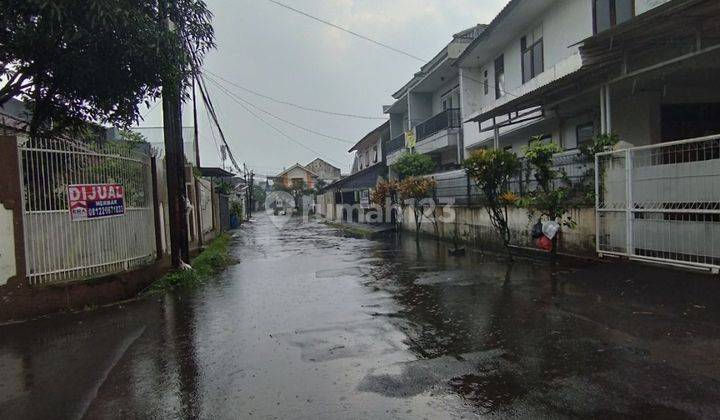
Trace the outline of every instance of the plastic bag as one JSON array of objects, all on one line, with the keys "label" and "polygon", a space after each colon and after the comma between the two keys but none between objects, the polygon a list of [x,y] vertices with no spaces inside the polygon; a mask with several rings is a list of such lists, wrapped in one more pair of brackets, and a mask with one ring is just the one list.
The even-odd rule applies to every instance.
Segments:
[{"label": "plastic bag", "polygon": [[531,234],[532,239],[538,239],[544,235],[543,232],[543,225],[542,221],[538,220],[538,222],[532,227]]},{"label": "plastic bag", "polygon": [[546,236],[548,239],[552,240],[556,235],[560,229],[560,226],[557,222],[553,221],[547,221],[542,224],[542,231],[545,237]]}]

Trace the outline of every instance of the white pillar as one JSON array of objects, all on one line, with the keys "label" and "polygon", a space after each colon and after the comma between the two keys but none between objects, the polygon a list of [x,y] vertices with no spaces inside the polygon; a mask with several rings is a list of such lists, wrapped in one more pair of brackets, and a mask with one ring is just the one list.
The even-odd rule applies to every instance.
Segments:
[{"label": "white pillar", "polygon": [[497,125],[496,119],[497,118],[493,117],[493,121],[494,141],[494,149],[499,150],[500,148],[499,129]]},{"label": "white pillar", "polygon": [[605,85],[602,85],[600,89],[600,114],[601,130],[601,134],[607,134],[607,130],[606,123],[607,122],[606,115],[606,111],[607,111],[605,103],[606,98],[605,93]]},{"label": "white pillar", "polygon": [[611,90],[609,84],[605,86],[606,101],[605,99],[606,107],[606,126],[607,134],[612,134],[613,129],[612,124],[612,118],[611,95]]}]

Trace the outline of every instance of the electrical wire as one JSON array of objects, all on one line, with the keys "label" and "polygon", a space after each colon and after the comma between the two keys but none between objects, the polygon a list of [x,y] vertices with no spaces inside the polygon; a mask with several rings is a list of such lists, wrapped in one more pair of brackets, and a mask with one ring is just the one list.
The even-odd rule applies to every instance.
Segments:
[{"label": "electrical wire", "polygon": [[196,73],[194,76],[201,94],[202,99],[214,122],[222,141],[226,147],[226,151],[233,165],[238,173],[243,173],[232,152],[226,139],[218,120],[217,114],[204,82],[203,78]]},{"label": "electrical wire", "polygon": [[223,93],[224,93],[236,102],[240,101],[269,116],[292,126],[315,135],[353,145],[356,142],[340,138],[319,132],[300,125],[285,119],[259,107],[251,102],[241,97],[229,90],[211,77],[205,75],[208,80],[220,88]]},{"label": "electrical wire", "polygon": [[336,164],[340,163],[307,146],[301,142],[296,140],[260,116],[247,106],[241,102],[237,102],[242,108],[254,117],[288,140],[307,150]]},{"label": "electrical wire", "polygon": [[275,0],[267,0],[269,2],[311,19],[347,33],[372,43],[384,48],[425,63],[427,60],[389,45],[373,39],[343,27],[331,22],[295,8]]},{"label": "electrical wire", "polygon": [[256,96],[284,105],[290,106],[298,109],[335,116],[369,120],[387,120],[387,117],[379,117],[347,113],[343,113],[330,111],[306,106],[275,98],[248,88],[210,71],[206,69],[204,72],[205,76],[209,75],[221,80],[233,86]]}]

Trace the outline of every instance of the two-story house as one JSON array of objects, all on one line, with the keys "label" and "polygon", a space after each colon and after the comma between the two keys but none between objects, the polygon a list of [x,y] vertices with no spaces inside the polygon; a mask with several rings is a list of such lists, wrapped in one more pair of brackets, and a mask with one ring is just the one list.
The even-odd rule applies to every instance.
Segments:
[{"label": "two-story house", "polygon": [[387,176],[386,155],[386,146],[390,139],[390,122],[387,121],[367,134],[350,149],[348,153],[355,153],[354,161],[350,175],[324,188],[322,195],[317,198],[318,212],[331,219],[348,220],[353,220],[357,221],[358,213],[341,213],[337,206],[347,205],[351,206],[358,205],[362,208],[371,208],[370,196],[378,182]]},{"label": "two-story house", "polygon": [[595,239],[600,255],[620,255],[647,260],[708,267],[720,271],[720,192],[718,180],[720,169],[720,56],[720,0],[512,0],[457,60],[460,73],[460,91],[466,148],[495,147],[512,150],[520,155],[530,139],[537,136],[558,144],[570,154],[599,134],[615,134],[621,139],[614,153],[597,155]]},{"label": "two-story house", "polygon": [[414,137],[415,141],[414,151],[426,154],[434,159],[438,171],[457,168],[463,156],[463,134],[460,109],[460,84],[458,68],[454,65],[457,59],[465,49],[484,30],[484,25],[478,25],[454,35],[452,40],[405,85],[392,95],[396,102],[384,108],[384,112],[390,116],[390,131],[391,139],[387,146],[388,165],[392,165],[403,152],[410,146],[407,142],[409,137]]},{"label": "two-story house", "polygon": [[273,178],[275,183],[279,183],[286,188],[290,188],[296,186],[304,186],[309,189],[313,189],[318,178],[318,175],[307,168],[297,163],[296,164],[282,172]]},{"label": "two-story house", "polygon": [[325,184],[329,184],[338,180],[341,178],[341,170],[322,159],[321,158],[317,158],[304,167],[318,176],[318,181],[321,181]]},{"label": "two-story house", "polygon": [[[466,149],[496,145],[521,154],[531,137],[538,136],[558,144],[565,150],[572,150],[601,133],[616,133],[624,145],[643,145],[719,132],[720,91],[711,76],[716,69],[713,32],[717,32],[707,20],[717,9],[717,2],[685,0],[512,0],[458,59],[462,116]],[[693,18],[700,26],[686,25],[699,10],[711,14]]]}]

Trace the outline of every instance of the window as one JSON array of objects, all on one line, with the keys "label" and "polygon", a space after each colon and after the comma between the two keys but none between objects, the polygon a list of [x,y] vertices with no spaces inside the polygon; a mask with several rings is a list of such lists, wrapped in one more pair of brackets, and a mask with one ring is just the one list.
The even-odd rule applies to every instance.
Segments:
[{"label": "window", "polygon": [[582,146],[592,144],[594,137],[594,124],[591,122],[584,124],[578,125],[576,128],[576,140],[578,148]]},{"label": "window", "polygon": [[365,154],[365,166],[370,166],[370,164],[369,151],[366,151]]},{"label": "window", "polygon": [[453,106],[453,100],[452,96],[449,96],[444,99],[443,99],[442,103],[443,107],[443,111],[445,111],[452,108]]},{"label": "window", "polygon": [[441,98],[443,111],[447,111],[448,109],[452,109],[454,105],[457,107],[457,102],[459,102],[459,99],[455,99],[458,93],[457,88],[453,88],[453,89],[447,92]]},{"label": "window", "polygon": [[500,55],[495,61],[494,65],[495,69],[495,94],[497,100],[505,95],[505,81],[504,60],[504,56]]},{"label": "window", "polygon": [[375,146],[373,148],[373,163],[377,163],[378,161],[378,148],[379,147]]},{"label": "window", "polygon": [[620,24],[629,20],[635,16],[634,0],[593,0],[594,30],[596,34],[612,28]]},{"label": "window", "polygon": [[484,89],[484,94],[488,96],[489,90],[488,71],[489,70],[484,70],[484,83],[483,81]]},{"label": "window", "polygon": [[542,28],[538,28],[530,34],[521,38],[522,70],[523,83],[526,83],[544,71],[544,55],[542,32]]}]

